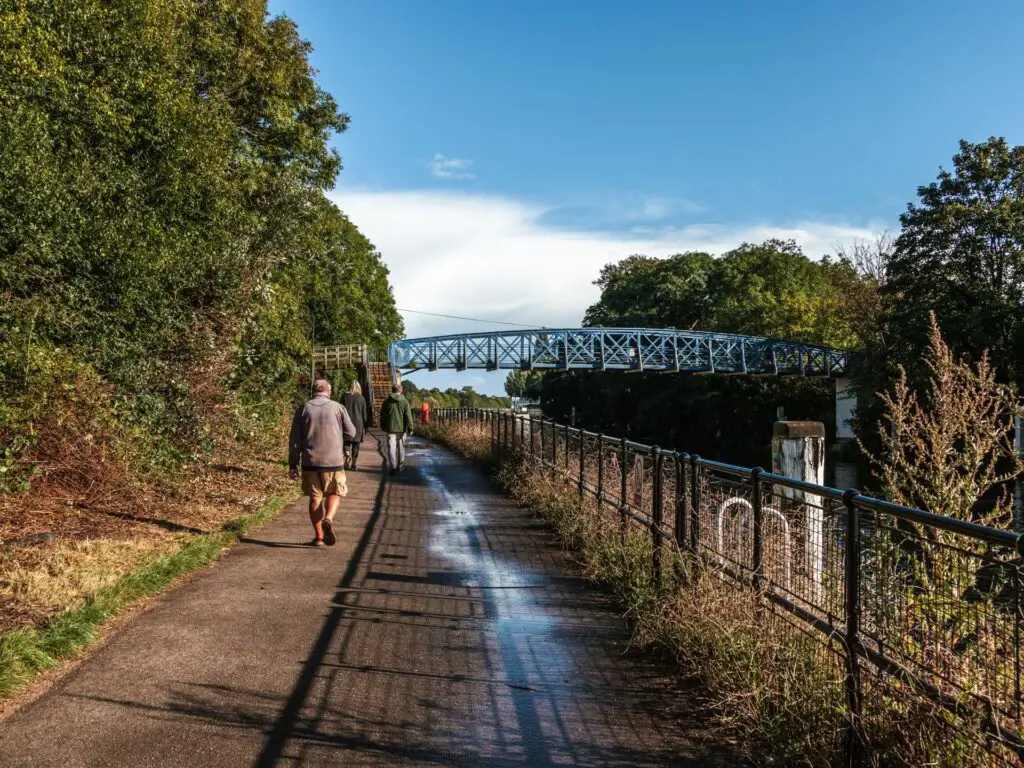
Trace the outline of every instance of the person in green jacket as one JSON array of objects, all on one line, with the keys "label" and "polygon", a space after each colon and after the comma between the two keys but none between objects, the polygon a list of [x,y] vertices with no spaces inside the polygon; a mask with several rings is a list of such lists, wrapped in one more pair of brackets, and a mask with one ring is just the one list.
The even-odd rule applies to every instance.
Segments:
[{"label": "person in green jacket", "polygon": [[387,456],[388,468],[393,475],[398,473],[404,468],[405,456],[405,447],[404,442],[407,434],[412,434],[414,425],[411,406],[402,393],[401,385],[392,386],[392,392],[384,401],[381,408],[379,422],[382,430],[387,434]]}]

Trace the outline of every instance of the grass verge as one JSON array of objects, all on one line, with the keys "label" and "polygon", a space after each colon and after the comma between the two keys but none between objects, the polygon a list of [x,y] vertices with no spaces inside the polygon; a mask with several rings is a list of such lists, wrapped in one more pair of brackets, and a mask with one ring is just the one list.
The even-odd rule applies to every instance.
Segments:
[{"label": "grass verge", "polygon": [[62,612],[40,627],[14,630],[0,635],[0,697],[15,694],[38,673],[56,667],[60,662],[73,656],[97,640],[104,624],[119,613],[144,599],[158,594],[183,575],[214,562],[238,538],[275,516],[287,502],[285,498],[275,497],[267,501],[257,512],[239,517],[226,523],[219,532],[194,537],[173,553],[155,557],[140,567],[120,577],[114,584],[95,593],[81,607]]}]

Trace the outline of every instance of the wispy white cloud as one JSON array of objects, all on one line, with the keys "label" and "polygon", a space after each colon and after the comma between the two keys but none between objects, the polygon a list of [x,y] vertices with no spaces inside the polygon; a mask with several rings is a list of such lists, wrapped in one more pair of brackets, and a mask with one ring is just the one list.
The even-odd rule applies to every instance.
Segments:
[{"label": "wispy white cloud", "polygon": [[476,179],[476,174],[469,170],[474,161],[461,158],[449,158],[437,152],[428,165],[432,176],[442,179]]},{"label": "wispy white cloud", "polygon": [[625,211],[626,218],[632,221],[656,221],[684,215],[692,216],[706,211],[706,207],[685,198],[646,197],[628,206]]},{"label": "wispy white cloud", "polygon": [[[656,227],[613,233],[544,225],[546,207],[504,197],[434,191],[377,192],[333,192],[333,199],[377,246],[389,266],[398,307],[442,314],[551,327],[578,327],[586,308],[598,299],[599,291],[593,284],[602,266],[640,252],[657,258],[694,249],[720,254],[745,242],[760,242],[769,238],[795,239],[812,258],[834,251],[837,244],[870,237],[885,226],[864,227],[817,221],[778,224],[755,222],[733,225],[708,223],[679,227]],[[404,315],[409,337],[472,331],[497,330],[503,326],[411,314]],[[486,376],[495,381],[486,391],[500,391],[501,377]]]},{"label": "wispy white cloud", "polygon": [[554,206],[545,210],[537,223],[549,228],[562,229],[591,230],[620,229],[686,221],[706,212],[706,207],[685,198],[653,196],[625,195],[603,200]]}]

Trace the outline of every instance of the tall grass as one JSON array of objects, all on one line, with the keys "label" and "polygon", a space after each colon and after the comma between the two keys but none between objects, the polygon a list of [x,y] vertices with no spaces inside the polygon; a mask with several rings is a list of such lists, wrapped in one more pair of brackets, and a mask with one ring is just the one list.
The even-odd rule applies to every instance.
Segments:
[{"label": "tall grass", "polygon": [[[631,524],[623,528],[617,511],[577,492],[574,484],[537,466],[528,456],[513,456],[495,468],[498,481],[510,494],[550,523],[564,545],[574,553],[587,578],[610,588],[629,619],[635,645],[669,654],[680,674],[698,684],[699,695],[717,735],[739,745],[757,765],[845,766],[851,724],[844,683],[843,654],[829,642],[784,613],[777,612],[756,593],[708,574],[699,579],[691,578],[688,561],[674,548],[663,555],[663,583],[655,584],[651,564],[651,536],[647,530]],[[869,766],[985,766],[1015,764],[986,741],[977,723],[951,717],[908,689],[869,677],[871,690],[865,692],[859,735],[870,747],[862,752]],[[471,458],[490,462],[490,432],[482,425],[463,422],[433,426],[430,435]]]}]

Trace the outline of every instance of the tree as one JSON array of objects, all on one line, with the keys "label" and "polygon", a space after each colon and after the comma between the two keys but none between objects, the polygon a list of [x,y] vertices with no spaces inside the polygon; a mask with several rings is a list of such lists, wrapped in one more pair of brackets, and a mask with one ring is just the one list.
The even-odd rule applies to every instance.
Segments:
[{"label": "tree", "polygon": [[540,371],[528,371],[519,369],[511,371],[507,376],[504,387],[507,394],[514,398],[525,398],[533,400],[539,398],[544,374]]},{"label": "tree", "polygon": [[875,293],[875,284],[861,278],[847,259],[811,261],[794,241],[769,240],[757,245],[746,243],[718,258],[702,252],[689,252],[662,259],[633,255],[616,264],[605,265],[596,283],[602,290],[600,300],[587,310],[583,324],[593,326],[697,329],[757,335],[849,348],[858,346],[863,305],[850,312],[854,297]]},{"label": "tree", "polygon": [[887,280],[889,264],[892,259],[895,246],[895,239],[887,230],[871,240],[858,239],[848,245],[842,243],[836,247],[836,255],[839,260],[848,262],[853,268],[857,275],[879,287],[884,286]]},{"label": "tree", "polygon": [[436,388],[429,389],[415,386],[412,382],[404,382],[403,386],[407,397],[413,407],[418,407],[421,402],[426,401],[433,407],[460,408],[464,407],[473,408],[504,408],[509,406],[508,398],[481,394],[477,392],[470,386],[466,386],[459,390],[449,388],[443,392]]},{"label": "tree", "polygon": [[[596,284],[602,288],[600,300],[588,309],[584,323],[614,327],[649,326],[750,334],[855,349],[874,333],[877,301],[877,283],[859,275],[847,258],[812,261],[791,241],[770,240],[760,244],[745,244],[716,258],[697,251],[660,259],[636,255],[604,267]],[[779,379],[602,374],[573,373],[544,376],[541,401],[547,414],[566,419],[574,407],[580,424],[625,435],[627,423],[633,437],[733,461],[765,462],[776,407],[783,405],[790,416],[816,419],[833,425],[831,382]],[[516,373],[509,380],[518,392],[524,383]]]},{"label": "tree", "polygon": [[859,340],[846,315],[840,310],[847,297],[845,292],[857,279],[852,266],[843,261],[835,262],[827,258],[817,262],[806,257],[794,241],[770,240],[758,245],[744,244],[720,257],[711,280],[712,307],[709,320],[709,329],[748,334],[848,348],[856,347]]},{"label": "tree", "polygon": [[[326,197],[342,165],[328,139],[346,129],[350,119],[318,84],[309,62],[310,49],[290,19],[268,17],[266,0],[184,3],[156,0],[16,0],[0,9],[0,443],[13,443],[39,413],[48,413],[49,380],[100,381],[120,424],[167,450],[139,450],[144,457],[166,456],[171,463],[196,455],[228,426],[222,423],[229,414],[261,415],[263,427],[276,424],[283,401],[298,395],[298,377],[307,370],[312,323],[320,340],[382,343],[402,332],[385,269],[374,247]],[[248,435],[272,431],[249,425]]]},{"label": "tree", "polygon": [[909,204],[901,219],[901,229],[889,267],[885,291],[894,298],[889,333],[897,349],[898,359],[907,366],[912,383],[924,373],[915,359],[928,342],[930,311],[938,311],[944,337],[953,350],[977,358],[986,349],[1004,380],[1019,381],[1024,363],[1024,147],[1010,147],[1003,138],[992,138],[979,144],[960,141],[960,151],[953,157],[953,170],[941,170],[936,181],[918,189],[918,204]]},{"label": "tree", "polygon": [[605,265],[595,283],[601,288],[601,299],[587,310],[583,320],[583,326],[680,328],[688,329],[703,322],[712,306],[708,288],[708,281],[715,265],[712,255],[702,252],[688,252],[661,259],[635,254],[618,263]]}]

